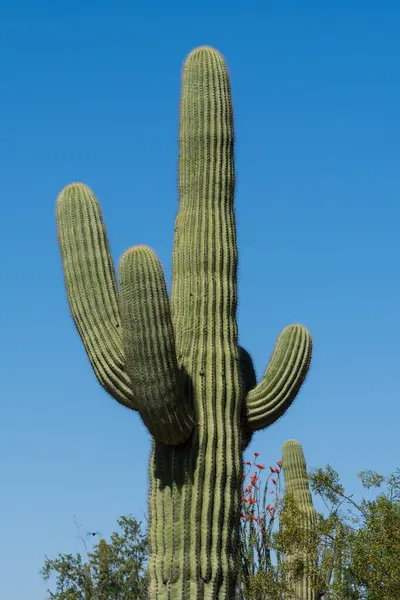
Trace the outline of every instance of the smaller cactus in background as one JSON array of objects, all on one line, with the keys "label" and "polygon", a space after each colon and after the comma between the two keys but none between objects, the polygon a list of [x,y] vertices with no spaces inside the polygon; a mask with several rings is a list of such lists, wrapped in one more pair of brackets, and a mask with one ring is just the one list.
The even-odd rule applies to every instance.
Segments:
[{"label": "smaller cactus in background", "polygon": [[[338,600],[339,596],[333,591],[341,580],[342,548],[341,523],[324,519],[320,522],[313,504],[306,464],[301,444],[293,439],[283,445],[282,459],[267,469],[267,480],[262,484],[261,475],[266,465],[260,464],[259,453],[255,451],[253,460],[244,460],[245,472],[243,479],[241,548],[242,566],[239,593],[240,600],[317,600]],[[281,474],[285,479],[285,495],[281,501]],[[276,553],[276,562],[272,558],[272,552]],[[330,527],[328,540],[326,526]]]},{"label": "smaller cactus in background", "polygon": [[[301,444],[295,440],[290,440],[284,443],[282,450],[283,471],[285,480],[286,498],[287,504],[294,500],[294,507],[298,512],[300,538],[311,542],[311,538],[316,525],[317,518],[317,514],[312,501],[312,496],[309,488],[306,463]],[[311,573],[315,572],[318,565],[317,552],[311,554],[296,550],[292,554],[285,556],[288,563],[297,561],[297,559],[304,560],[304,575],[295,585],[295,592],[297,596],[303,600],[316,600],[320,596],[315,590],[315,577],[311,576]]]},{"label": "smaller cactus in background", "polygon": [[300,534],[299,539],[304,547],[303,553],[296,548],[293,554],[285,558],[289,562],[300,558],[304,565],[304,575],[296,582],[295,587],[296,598],[303,600],[316,600],[323,598],[330,600],[334,597],[328,592],[333,574],[335,582],[340,576],[341,557],[340,550],[340,523],[338,529],[335,533],[335,538],[332,546],[327,548],[321,548],[317,526],[317,513],[314,507],[308,479],[306,462],[301,444],[295,440],[290,440],[284,443],[282,450],[282,464],[285,482],[286,502],[292,502],[297,513],[297,524]]}]

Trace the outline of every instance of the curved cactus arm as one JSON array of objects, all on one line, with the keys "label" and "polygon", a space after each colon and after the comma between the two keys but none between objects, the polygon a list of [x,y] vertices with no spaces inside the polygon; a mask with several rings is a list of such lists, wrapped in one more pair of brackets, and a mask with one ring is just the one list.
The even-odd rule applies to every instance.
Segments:
[{"label": "curved cactus arm", "polygon": [[285,413],[294,400],[308,373],[312,351],[312,342],[311,337],[307,329],[301,325],[290,325],[282,331],[278,339],[268,366],[260,383],[246,395],[246,419],[245,426],[248,431],[252,432],[262,429],[271,425]]},{"label": "curved cactus arm", "polygon": [[135,394],[140,416],[151,434],[158,442],[170,445],[177,445],[187,440],[194,426],[193,409],[189,399],[185,397],[181,388],[181,379],[176,356],[174,333],[166,284],[161,264],[155,253],[147,246],[137,246],[126,251],[120,260],[120,306],[123,329],[123,338],[127,369]]},{"label": "curved cactus arm", "polygon": [[113,264],[101,211],[99,204],[90,188],[80,183],[72,183],[62,190],[57,200],[56,214],[59,245],[61,252],[67,294],[72,317],[80,335],[97,378],[104,389],[122,404],[132,409],[137,409],[129,378],[125,369],[121,325],[118,305],[117,288]]}]

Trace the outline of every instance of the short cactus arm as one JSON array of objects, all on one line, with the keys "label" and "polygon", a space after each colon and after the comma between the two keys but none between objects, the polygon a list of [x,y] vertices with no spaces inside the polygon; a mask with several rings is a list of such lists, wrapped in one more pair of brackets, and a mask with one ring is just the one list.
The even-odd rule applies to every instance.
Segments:
[{"label": "short cactus arm", "polygon": [[121,325],[118,304],[116,280],[101,210],[97,200],[91,190],[83,184],[75,183],[67,186],[59,195],[56,210],[58,237],[61,253],[68,299],[72,316],[84,345],[90,361],[99,382],[112,396],[122,404],[133,409],[137,408],[134,399],[129,377],[125,369]]},{"label": "short cactus arm", "polygon": [[166,284],[161,264],[155,253],[147,246],[137,246],[125,252],[120,261],[120,301],[126,363],[141,417],[153,437],[159,442],[170,445],[177,445],[187,440],[191,433],[194,425],[193,410],[190,398],[184,396],[181,386],[181,378],[176,356],[174,333]]},{"label": "short cactus arm", "polygon": [[253,432],[262,429],[271,425],[285,413],[294,400],[307,375],[311,359],[312,349],[312,342],[311,337],[307,329],[300,325],[291,325],[283,330],[278,339],[268,366],[260,383],[247,394],[245,410],[246,416],[244,427],[246,431]]}]

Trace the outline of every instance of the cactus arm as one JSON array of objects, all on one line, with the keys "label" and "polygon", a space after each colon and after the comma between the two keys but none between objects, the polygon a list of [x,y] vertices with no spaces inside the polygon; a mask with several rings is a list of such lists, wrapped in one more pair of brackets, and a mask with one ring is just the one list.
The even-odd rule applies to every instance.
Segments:
[{"label": "cactus arm", "polygon": [[246,403],[246,420],[245,427],[247,431],[252,432],[262,429],[271,425],[284,414],[293,402],[305,379],[309,369],[312,352],[312,342],[311,337],[307,329],[301,325],[291,325],[284,329],[278,339],[269,363],[262,379],[258,385],[247,394]]},{"label": "cactus arm", "polygon": [[118,305],[116,280],[104,224],[99,204],[91,190],[83,184],[75,183],[64,188],[58,197],[56,211],[58,237],[62,260],[68,300],[73,319],[83,343],[96,376],[103,388],[122,404],[132,409],[137,408],[135,403],[129,378],[125,369],[121,325]]},{"label": "cactus arm", "polygon": [[177,445],[187,440],[192,431],[194,424],[192,406],[183,394],[180,374],[176,357],[174,333],[170,312],[170,305],[162,267],[158,258],[152,250],[144,246],[137,246],[125,252],[120,261],[120,285],[121,313],[126,364],[141,417],[153,437],[163,444]]}]

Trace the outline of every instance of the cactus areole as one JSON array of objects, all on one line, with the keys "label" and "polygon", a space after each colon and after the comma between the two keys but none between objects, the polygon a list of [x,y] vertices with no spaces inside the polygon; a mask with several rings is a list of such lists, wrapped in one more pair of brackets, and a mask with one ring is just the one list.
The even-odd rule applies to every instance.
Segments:
[{"label": "cactus areole", "polygon": [[160,261],[150,247],[138,246],[128,249],[120,260],[118,288],[100,207],[92,191],[82,183],[73,183],[62,190],[57,201],[57,226],[67,292],[72,315],[99,383],[120,403],[138,412],[153,439],[150,462],[149,523],[149,600],[196,600],[205,599],[232,600],[235,594],[238,572],[242,466],[242,454],[253,433],[274,423],[291,405],[307,373],[311,357],[311,337],[302,325],[288,326],[280,335],[262,380],[257,385],[250,355],[238,345],[237,308],[237,269],[238,259],[234,207],[234,128],[230,83],[227,67],[221,54],[212,48],[202,47],[191,52],[184,64],[180,110],[179,206],[175,225],[173,258],[172,293],[169,299]]}]

